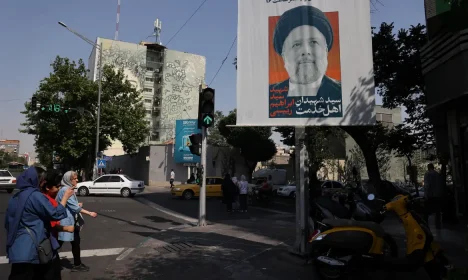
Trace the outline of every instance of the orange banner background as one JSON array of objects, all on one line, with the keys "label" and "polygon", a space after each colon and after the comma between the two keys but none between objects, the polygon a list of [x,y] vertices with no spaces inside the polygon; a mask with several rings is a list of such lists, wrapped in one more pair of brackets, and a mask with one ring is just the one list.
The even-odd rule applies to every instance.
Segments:
[{"label": "orange banner background", "polygon": [[[269,20],[269,84],[273,84],[281,82],[289,78],[288,74],[284,67],[284,63],[282,57],[275,52],[273,44],[273,37],[274,31],[280,16],[275,16],[273,17],[269,17],[268,22]],[[332,48],[329,52],[328,59],[328,68],[326,74],[327,76],[336,80],[341,81],[340,49],[339,32],[339,21],[338,12],[325,12],[325,14],[329,20],[333,30],[334,35],[334,39]]]}]

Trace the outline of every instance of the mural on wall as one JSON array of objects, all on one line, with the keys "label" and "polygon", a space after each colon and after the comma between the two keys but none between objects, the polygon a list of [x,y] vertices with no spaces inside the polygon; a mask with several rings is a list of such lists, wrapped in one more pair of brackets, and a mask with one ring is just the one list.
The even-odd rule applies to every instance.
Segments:
[{"label": "mural on wall", "polygon": [[[104,64],[111,65],[116,68],[123,68],[128,81],[138,89],[136,90],[142,90],[144,87],[146,68],[146,47],[141,45],[105,39],[100,38],[103,48],[103,58]],[[97,60],[99,61],[99,56],[97,56]],[[95,78],[99,78],[97,74]]]},{"label": "mural on wall", "polygon": [[193,54],[170,50],[166,50],[165,55],[163,71],[162,98],[162,107],[160,120],[161,126],[165,128],[160,133],[160,140],[163,142],[171,139],[175,137],[175,123],[177,119],[197,118],[198,106],[198,93],[200,83],[204,82],[205,74],[206,61],[205,57]]}]

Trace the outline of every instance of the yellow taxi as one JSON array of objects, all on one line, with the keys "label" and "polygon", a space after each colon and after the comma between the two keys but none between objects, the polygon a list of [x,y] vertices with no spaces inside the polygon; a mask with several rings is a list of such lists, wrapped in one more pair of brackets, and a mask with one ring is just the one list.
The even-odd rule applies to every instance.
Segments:
[{"label": "yellow taxi", "polygon": [[[172,197],[176,197],[183,198],[189,200],[195,197],[199,197],[200,191],[200,185],[196,184],[184,184],[178,185],[173,187],[171,191]],[[223,177],[206,177],[206,197],[222,197],[222,190],[221,186],[223,181]]]}]

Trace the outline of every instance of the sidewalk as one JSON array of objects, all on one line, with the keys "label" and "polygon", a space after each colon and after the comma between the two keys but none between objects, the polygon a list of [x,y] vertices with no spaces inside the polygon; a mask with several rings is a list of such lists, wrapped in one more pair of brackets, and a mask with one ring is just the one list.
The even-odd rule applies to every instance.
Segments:
[{"label": "sidewalk", "polygon": [[313,269],[302,260],[290,255],[288,251],[294,240],[290,230],[295,227],[293,223],[280,220],[276,221],[251,218],[247,220],[229,221],[230,225],[220,223],[201,228],[197,227],[188,227],[177,230],[171,230],[155,234],[133,251],[131,255],[108,268],[110,279],[212,279],[314,279]]},{"label": "sidewalk", "polygon": [[[180,227],[176,229],[159,232],[149,237],[128,255],[106,269],[108,277],[103,279],[219,279],[259,280],[294,279],[318,279],[313,266],[305,263],[305,261],[290,254],[289,251],[294,242],[295,234],[294,222],[289,219],[284,219],[284,215],[278,214],[263,218],[252,217],[245,219],[232,219],[220,221],[203,228],[188,226]],[[436,237],[447,251],[447,256],[459,266],[465,266],[468,262],[468,257],[458,239],[453,239],[453,232],[441,230]],[[401,248],[404,242],[404,237],[401,225],[396,225],[392,219],[382,225],[394,234]],[[415,273],[397,273],[396,278],[400,280],[413,279],[424,280],[428,279],[425,271],[421,270]],[[377,273],[372,279],[382,278],[385,273]],[[404,255],[404,246],[400,249]]]}]

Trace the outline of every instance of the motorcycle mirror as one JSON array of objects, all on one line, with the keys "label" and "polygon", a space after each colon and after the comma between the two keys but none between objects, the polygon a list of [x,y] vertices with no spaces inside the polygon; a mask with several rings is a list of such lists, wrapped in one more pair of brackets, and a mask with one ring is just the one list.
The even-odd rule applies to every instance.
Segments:
[{"label": "motorcycle mirror", "polygon": [[375,199],[375,195],[373,194],[369,194],[367,197],[369,201],[371,201]]}]

